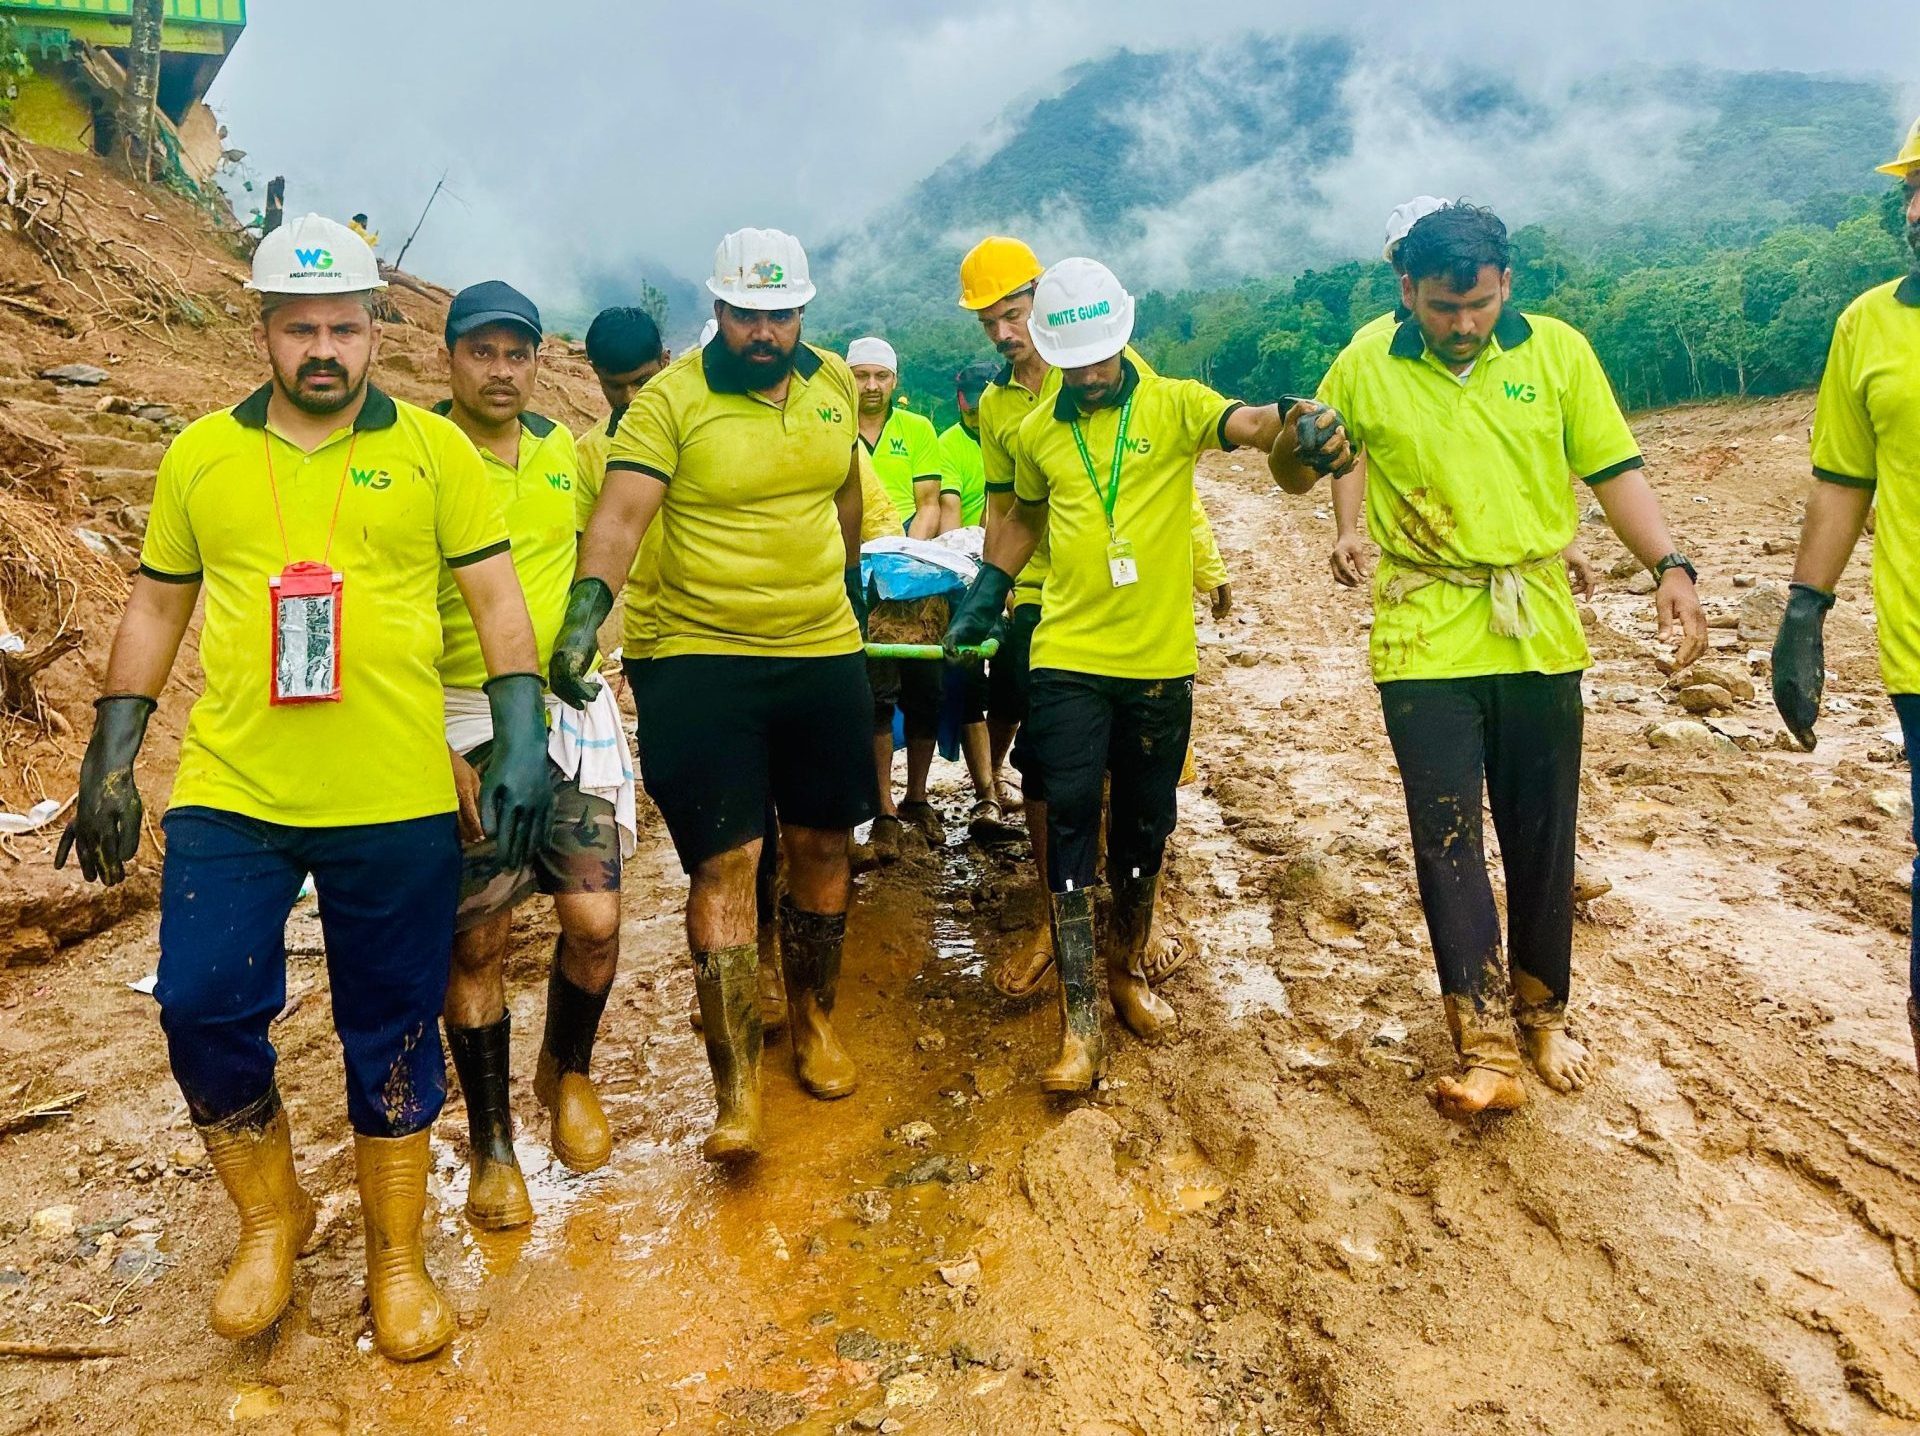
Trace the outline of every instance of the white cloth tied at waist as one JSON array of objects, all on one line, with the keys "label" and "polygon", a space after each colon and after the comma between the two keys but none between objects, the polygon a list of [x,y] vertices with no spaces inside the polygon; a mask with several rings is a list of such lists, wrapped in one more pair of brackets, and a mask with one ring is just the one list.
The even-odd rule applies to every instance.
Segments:
[{"label": "white cloth tied at waist", "polygon": [[[603,680],[596,696],[581,710],[574,710],[549,693],[545,697],[549,726],[548,756],[566,777],[576,779],[581,790],[613,804],[623,860],[631,857],[637,846],[636,794],[633,763],[618,703],[609,684]],[[462,755],[493,738],[490,703],[483,690],[451,687],[445,688],[445,727],[448,744]]]},{"label": "white cloth tied at waist", "polygon": [[1531,638],[1537,630],[1526,601],[1525,576],[1562,561],[1558,554],[1505,566],[1455,567],[1412,563],[1383,553],[1383,562],[1395,571],[1382,588],[1385,601],[1394,605],[1405,601],[1410,594],[1436,582],[1488,590],[1491,601],[1490,631],[1498,636],[1519,639]]}]

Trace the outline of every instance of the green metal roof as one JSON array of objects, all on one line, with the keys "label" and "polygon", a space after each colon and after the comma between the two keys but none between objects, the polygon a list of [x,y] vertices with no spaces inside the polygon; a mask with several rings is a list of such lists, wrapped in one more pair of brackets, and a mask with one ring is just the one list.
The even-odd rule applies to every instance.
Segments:
[{"label": "green metal roof", "polygon": [[[131,0],[0,0],[0,11],[23,11],[50,16],[127,17],[131,12]],[[240,27],[246,24],[246,0],[165,0],[164,18],[171,21]]]}]

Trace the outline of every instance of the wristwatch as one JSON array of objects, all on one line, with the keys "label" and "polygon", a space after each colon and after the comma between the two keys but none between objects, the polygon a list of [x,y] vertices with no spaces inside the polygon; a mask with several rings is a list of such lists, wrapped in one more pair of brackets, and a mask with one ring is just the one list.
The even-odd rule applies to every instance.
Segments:
[{"label": "wristwatch", "polygon": [[1685,571],[1690,581],[1697,583],[1697,572],[1694,566],[1685,555],[1676,551],[1668,554],[1657,562],[1652,571],[1657,583],[1662,580],[1668,571],[1676,568]]}]

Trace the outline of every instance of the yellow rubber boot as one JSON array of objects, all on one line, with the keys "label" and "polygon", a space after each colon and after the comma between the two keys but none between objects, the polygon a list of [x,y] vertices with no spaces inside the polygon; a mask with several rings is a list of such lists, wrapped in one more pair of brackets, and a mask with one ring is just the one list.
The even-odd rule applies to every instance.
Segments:
[{"label": "yellow rubber boot", "polygon": [[1094,972],[1095,942],[1091,891],[1083,889],[1052,896],[1052,925],[1059,980],[1061,1020],[1061,1050],[1055,1062],[1041,1072],[1041,1089],[1062,1094],[1090,1091],[1104,1072],[1105,1052]]},{"label": "yellow rubber boot", "polygon": [[220,1336],[239,1341],[261,1333],[275,1322],[290,1301],[294,1262],[315,1228],[315,1206],[298,1182],[293,1163],[289,1123],[276,1088],[244,1113],[219,1124],[199,1128],[214,1169],[238,1211],[239,1238],[232,1260],[216,1292],[209,1317],[212,1329]]},{"label": "yellow rubber boot", "polygon": [[355,1134],[356,1172],[366,1234],[368,1298],[372,1313],[375,1343],[382,1354],[395,1361],[412,1361],[432,1355],[447,1345],[455,1333],[455,1316],[449,1303],[426,1271],[421,1231],[430,1158],[430,1132],[423,1130],[404,1137],[378,1138]]},{"label": "yellow rubber boot", "polygon": [[858,1068],[839,1040],[831,1022],[844,943],[845,921],[844,914],[815,914],[798,909],[789,898],[781,899],[781,954],[786,976],[789,1021],[796,1074],[808,1093],[821,1100],[837,1100],[854,1092],[858,1082]]},{"label": "yellow rubber boot", "polygon": [[714,1080],[718,1110],[715,1125],[703,1144],[703,1155],[710,1161],[729,1163],[749,1161],[759,1154],[762,1140],[760,1073],[763,1039],[756,982],[757,948],[744,945],[694,954],[696,993],[703,1017],[702,1031]]}]

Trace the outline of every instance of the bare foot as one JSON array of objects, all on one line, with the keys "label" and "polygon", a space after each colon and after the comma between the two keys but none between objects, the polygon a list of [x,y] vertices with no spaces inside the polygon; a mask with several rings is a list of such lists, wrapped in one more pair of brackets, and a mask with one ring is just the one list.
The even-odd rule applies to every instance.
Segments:
[{"label": "bare foot", "polygon": [[1458,1120],[1483,1112],[1505,1112],[1519,1110],[1527,1101],[1526,1089],[1519,1078],[1485,1068],[1475,1067],[1467,1070],[1462,1078],[1441,1077],[1428,1096],[1441,1115]]},{"label": "bare foot", "polygon": [[1543,1081],[1556,1092],[1569,1093],[1584,1088],[1590,1077],[1590,1052],[1564,1028],[1522,1029],[1525,1046],[1532,1064]]}]

